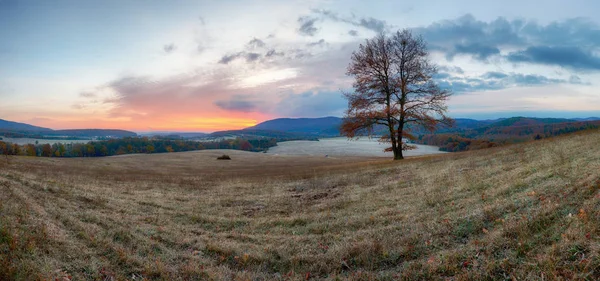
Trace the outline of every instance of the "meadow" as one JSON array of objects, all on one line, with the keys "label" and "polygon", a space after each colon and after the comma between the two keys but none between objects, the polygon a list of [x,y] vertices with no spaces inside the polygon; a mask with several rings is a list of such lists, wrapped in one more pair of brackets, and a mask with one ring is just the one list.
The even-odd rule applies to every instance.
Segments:
[{"label": "meadow", "polygon": [[[395,162],[381,157],[347,157],[298,156],[218,150],[95,158],[38,158],[19,156],[0,159],[0,280],[596,280],[600,274],[600,131],[594,130],[533,142],[475,151],[415,157]],[[228,153],[232,159],[219,161],[215,157]]]}]

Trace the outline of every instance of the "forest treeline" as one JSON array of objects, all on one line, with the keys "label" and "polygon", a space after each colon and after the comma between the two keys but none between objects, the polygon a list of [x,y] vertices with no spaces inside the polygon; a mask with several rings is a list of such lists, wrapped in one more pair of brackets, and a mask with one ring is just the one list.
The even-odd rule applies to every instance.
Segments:
[{"label": "forest treeline", "polygon": [[542,139],[585,130],[600,128],[600,123],[596,121],[592,122],[570,122],[551,124],[543,124],[512,126],[499,126],[485,127],[467,130],[461,132],[434,134],[428,134],[420,135],[414,142],[420,144],[432,145],[440,147],[440,151],[455,152],[488,148],[506,144],[510,144]]},{"label": "forest treeline", "polygon": [[151,138],[147,137],[128,137],[124,138],[98,141],[92,141],[88,143],[71,143],[65,144],[61,143],[49,144],[27,144],[21,145],[0,141],[0,154],[9,155],[16,155],[46,157],[97,157],[130,154],[141,153],[160,153],[177,152],[210,149],[232,149],[256,152],[267,150],[270,147],[277,146],[277,140],[273,138],[269,139],[244,139],[240,138],[230,139],[224,139],[217,141],[207,141],[203,142],[179,139],[172,139],[156,137]]},{"label": "forest treeline", "polygon": [[455,134],[430,134],[419,136],[414,142],[419,144],[423,144],[435,146],[438,146],[440,151],[455,152],[480,149],[493,147],[498,146],[498,144],[487,140],[482,140],[466,138]]}]

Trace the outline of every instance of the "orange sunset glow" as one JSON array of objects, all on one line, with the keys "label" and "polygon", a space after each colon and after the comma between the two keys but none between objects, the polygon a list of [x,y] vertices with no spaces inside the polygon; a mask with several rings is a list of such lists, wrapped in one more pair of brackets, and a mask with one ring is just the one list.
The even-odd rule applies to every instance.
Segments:
[{"label": "orange sunset glow", "polygon": [[[55,119],[36,119],[29,123],[44,127],[51,127],[57,129],[74,129],[89,128],[110,129],[117,128],[134,131],[168,131],[191,132],[211,132],[223,130],[236,130],[251,127],[266,119],[265,115],[257,114],[247,116],[217,117],[176,116],[178,117],[162,119],[164,118],[156,119],[148,118],[136,121],[127,120],[127,118],[107,119],[74,120],[67,118],[61,120],[59,116]],[[54,124],[62,124],[58,127]]]}]

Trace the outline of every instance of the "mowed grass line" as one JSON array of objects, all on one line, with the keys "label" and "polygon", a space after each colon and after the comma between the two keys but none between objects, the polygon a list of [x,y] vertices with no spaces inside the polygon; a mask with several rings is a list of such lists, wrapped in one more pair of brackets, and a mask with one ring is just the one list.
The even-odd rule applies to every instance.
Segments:
[{"label": "mowed grass line", "polygon": [[475,280],[597,280],[600,274],[600,132],[593,131],[529,143],[478,151],[410,159],[399,163],[379,160],[357,163],[357,159],[275,158],[259,154],[233,154],[233,164],[222,164],[202,153],[133,156],[128,158],[80,159],[47,159],[13,158],[9,164],[3,163],[0,172],[0,279],[19,280],[66,278],[81,280],[292,280],[319,279],[367,280],[428,279]]}]

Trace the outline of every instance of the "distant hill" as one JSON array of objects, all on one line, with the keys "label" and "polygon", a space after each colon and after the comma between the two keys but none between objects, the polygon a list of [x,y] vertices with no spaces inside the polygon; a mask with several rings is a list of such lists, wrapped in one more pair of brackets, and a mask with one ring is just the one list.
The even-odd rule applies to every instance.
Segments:
[{"label": "distant hill", "polygon": [[309,139],[316,139],[316,137],[309,134],[298,133],[270,130],[254,129],[254,127],[241,130],[236,130],[218,131],[207,135],[206,138],[233,138],[238,137],[247,139],[274,138],[280,141],[288,140]]},{"label": "distant hill", "polygon": [[[554,134],[562,129],[567,131],[571,127],[575,127],[579,128],[587,124],[582,122],[598,121],[600,118],[593,117],[587,118],[568,119],[564,118],[542,118],[520,117],[512,117],[487,120],[479,120],[464,118],[456,118],[454,127],[449,127],[441,126],[434,132],[435,134],[444,133],[458,133],[478,138],[509,138],[516,134],[520,137],[529,136],[530,132],[543,133],[550,135]],[[323,137],[331,137],[340,135],[339,128],[343,119],[336,117],[325,117],[321,118],[281,118],[265,121],[255,126],[239,131],[242,135],[244,130],[263,130],[271,133],[276,131],[297,134],[302,136]],[[432,134],[428,130],[413,128],[413,132],[417,135]],[[376,128],[375,131],[385,131],[385,128]]]},{"label": "distant hill", "polygon": [[66,130],[54,130],[45,134],[49,135],[62,136],[87,137],[114,137],[118,138],[127,137],[133,137],[138,135],[133,132],[124,130],[110,129],[68,129]]},{"label": "distant hill", "polygon": [[138,134],[138,135],[145,136],[156,136],[169,137],[190,138],[200,138],[205,137],[209,135],[208,133],[198,132],[175,132],[161,131],[157,131],[155,132],[143,132]]},{"label": "distant hill", "polygon": [[556,124],[579,122],[594,121],[600,120],[600,118],[591,117],[589,118],[578,118],[574,119],[558,118],[545,118],[523,117],[512,117],[510,118],[504,118],[488,120],[480,120],[461,118],[454,119],[456,124],[452,127],[448,127],[440,126],[435,133],[441,133],[464,132],[474,130],[481,132],[495,128],[519,127],[528,126],[538,126]]},{"label": "distant hill", "polygon": [[600,121],[577,121],[565,119],[562,123],[557,120],[540,119],[534,120],[528,118],[515,121],[514,123],[494,123],[492,125],[467,131],[463,135],[466,137],[480,139],[489,139],[493,141],[516,140],[527,140],[532,139],[538,135],[541,137],[549,137],[571,132],[597,128],[600,126]]},{"label": "distant hill", "polygon": [[490,124],[494,122],[496,120],[492,121],[484,121],[471,119],[461,118],[456,118],[454,127],[465,129],[472,129],[482,127]]},{"label": "distant hill", "polygon": [[550,124],[555,124],[569,122],[573,122],[573,119],[555,118],[541,118],[519,117],[513,117],[505,119],[492,123],[488,126],[493,127],[519,126],[543,125]]},{"label": "distant hill", "polygon": [[587,118],[574,118],[571,120],[584,121],[596,121],[600,120],[600,117],[589,117]]},{"label": "distant hill", "polygon": [[280,118],[266,121],[244,130],[260,130],[277,131],[293,133],[299,133],[304,135],[321,136],[340,136],[339,128],[342,122],[342,118],[334,117],[323,117],[321,118]]},{"label": "distant hill", "polygon": [[28,124],[9,121],[0,119],[0,135],[9,137],[30,138],[45,138],[66,137],[83,138],[106,137],[114,137],[116,138],[137,136],[137,134],[131,131],[112,129],[79,129],[57,130],[35,126]]},{"label": "distant hill", "polygon": [[[600,120],[586,121],[580,121],[572,119],[512,117],[486,125],[469,129],[455,127],[433,133],[424,134],[420,134],[415,142],[419,143],[438,146],[445,151],[460,151],[484,148],[503,144],[524,142],[534,140],[557,136],[568,133],[600,128]],[[585,120],[589,120],[592,118],[586,118]]]},{"label": "distant hill", "polygon": [[28,124],[9,121],[1,119],[0,120],[0,129],[5,130],[27,131],[33,131],[37,132],[52,131],[52,129],[35,126]]},{"label": "distant hill", "polygon": [[[339,128],[342,123],[343,119],[338,117],[324,117],[322,118],[280,118],[266,121],[244,130],[256,129],[287,132],[324,137],[325,136],[340,136]],[[457,131],[474,129],[488,126],[496,122],[500,122],[507,119],[479,120],[463,118],[455,118],[455,126],[449,128],[440,126],[439,131]],[[376,132],[381,130],[385,131],[387,128],[380,126],[382,128],[375,128]]]},{"label": "distant hill", "polygon": [[[450,127],[442,125],[438,126],[436,130],[437,133],[453,132],[469,130],[484,127],[499,121],[503,120],[505,119],[483,120],[479,120],[464,118],[455,118],[454,121],[455,121],[454,126]],[[417,134],[428,134],[432,132],[430,132],[424,129],[417,129],[413,131]]]}]

